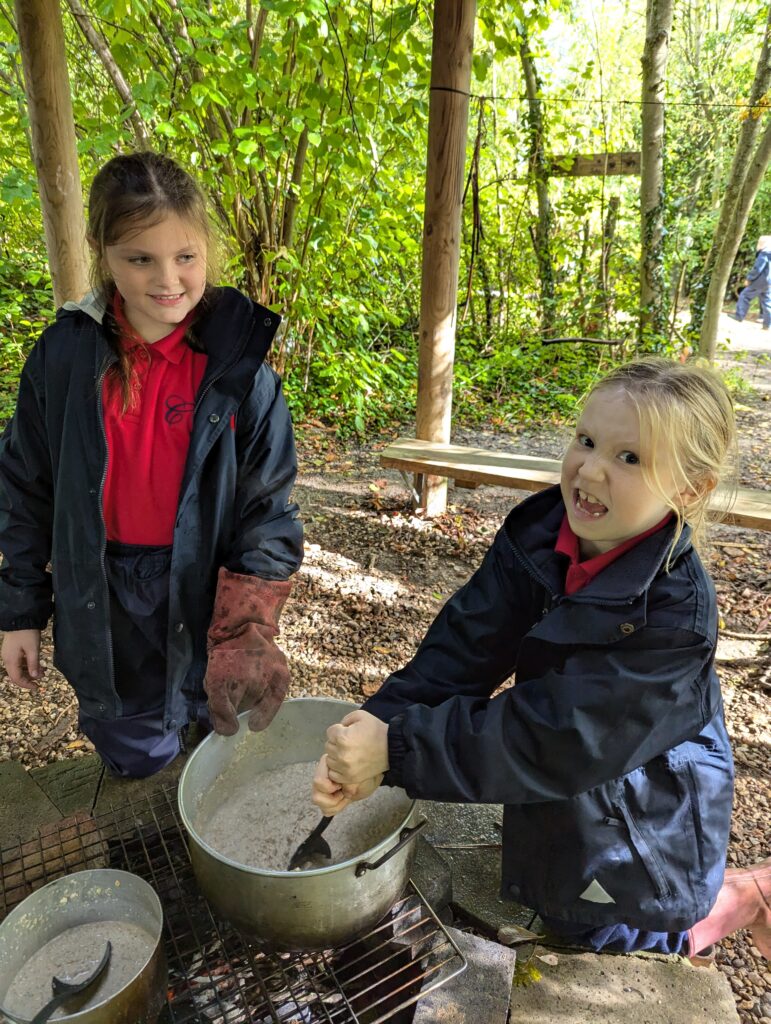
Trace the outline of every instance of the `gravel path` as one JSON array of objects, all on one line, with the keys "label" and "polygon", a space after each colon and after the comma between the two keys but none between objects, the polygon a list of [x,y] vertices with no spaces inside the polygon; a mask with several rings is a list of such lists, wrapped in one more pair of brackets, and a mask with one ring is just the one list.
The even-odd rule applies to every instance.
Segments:
[{"label": "gravel path", "polygon": [[[398,473],[380,470],[376,454],[394,433],[367,447],[341,446],[321,423],[305,424],[300,445],[301,469],[296,494],[306,525],[306,557],[282,621],[282,643],[292,664],[292,695],[332,695],[359,701],[411,655],[437,610],[478,564],[502,518],[521,494],[498,488],[450,489],[450,510],[431,524],[411,515],[407,491]],[[736,797],[729,862],[745,866],[771,854],[771,712],[767,703],[771,684],[771,579],[771,534],[716,526],[708,562],[718,589],[723,630],[718,655],[737,767]],[[47,631],[44,644],[45,683],[40,695],[19,694],[0,670],[0,761],[12,758],[31,768],[62,758],[83,756],[91,746],[77,731],[76,706],[68,686],[51,665],[51,636]],[[771,347],[757,326],[725,321],[730,345],[720,360],[737,368],[755,390],[737,397],[744,485],[771,489],[769,469],[771,442]],[[742,933],[722,944],[717,963],[734,988],[742,1024],[771,1024],[771,970]],[[550,427],[523,428],[505,435],[483,430],[457,430],[453,440],[560,457],[564,434]]]}]

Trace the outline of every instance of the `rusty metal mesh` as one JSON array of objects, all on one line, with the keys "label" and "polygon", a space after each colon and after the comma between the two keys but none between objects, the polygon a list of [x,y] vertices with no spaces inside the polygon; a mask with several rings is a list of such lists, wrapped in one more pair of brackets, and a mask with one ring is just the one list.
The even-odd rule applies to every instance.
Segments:
[{"label": "rusty metal mesh", "polygon": [[81,813],[41,830],[35,839],[0,850],[0,917],[4,917],[29,893],[64,874],[89,868],[112,867],[134,872],[153,885],[164,907],[166,947],[169,965],[169,992],[161,1023],[218,1022],[225,1024],[375,1024],[395,1017],[397,1024],[411,1020],[417,1000],[465,970],[466,963],[460,950],[413,883],[405,897],[397,902],[387,918],[364,938],[345,947],[312,954],[264,954],[251,947],[246,936],[216,917],[196,888],[184,832],[176,811],[176,787],[170,787],[95,817]]}]

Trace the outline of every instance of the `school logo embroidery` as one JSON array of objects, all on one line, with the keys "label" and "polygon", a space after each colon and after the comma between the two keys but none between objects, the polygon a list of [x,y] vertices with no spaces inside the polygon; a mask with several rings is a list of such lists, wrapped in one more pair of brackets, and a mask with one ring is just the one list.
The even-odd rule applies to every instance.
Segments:
[{"label": "school logo embroidery", "polygon": [[180,422],[187,413],[192,414],[194,407],[194,402],[186,401],[181,395],[172,395],[166,398],[166,410],[164,416],[165,421],[170,425],[174,425]]}]

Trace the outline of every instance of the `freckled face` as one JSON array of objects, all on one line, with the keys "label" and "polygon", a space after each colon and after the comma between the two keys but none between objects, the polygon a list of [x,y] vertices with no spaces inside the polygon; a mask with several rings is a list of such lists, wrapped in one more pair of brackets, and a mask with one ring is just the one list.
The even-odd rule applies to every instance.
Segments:
[{"label": "freckled face", "polygon": [[[642,466],[650,464],[651,453],[642,439],[638,411],[622,388],[606,388],[594,393],[586,404],[577,425],[575,435],[562,461],[561,489],[571,527],[578,537],[582,558],[588,558],[608,551],[654,526],[671,511],[659,495],[650,488],[643,478]],[[655,453],[657,474],[666,494],[676,501],[678,494],[669,451],[659,450]]]},{"label": "freckled face", "polygon": [[160,221],[138,231],[131,230],[115,244],[106,247],[104,257],[106,269],[124,300],[124,312],[130,324],[146,342],[153,343],[166,336],[200,301],[206,285],[206,244],[195,232],[189,222],[175,214],[169,214]]}]

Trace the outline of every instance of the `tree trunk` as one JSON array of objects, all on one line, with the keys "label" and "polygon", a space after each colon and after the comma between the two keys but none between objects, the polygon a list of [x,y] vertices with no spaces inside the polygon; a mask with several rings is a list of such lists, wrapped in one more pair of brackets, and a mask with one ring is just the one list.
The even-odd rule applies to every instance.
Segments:
[{"label": "tree trunk", "polygon": [[610,197],[604,225],[597,282],[604,322],[603,327],[606,338],[610,331],[610,319],[612,311],[612,293],[610,289],[610,261],[614,242],[620,198],[614,195]]},{"label": "tree trunk", "polygon": [[760,119],[765,109],[761,101],[771,85],[771,5],[769,5],[763,43],[750,93],[747,116],[743,120],[711,247],[700,280],[692,293],[690,336],[699,336],[699,350],[702,355],[713,358],[716,344],[718,320],[732,263],[741,240],[742,225],[738,238],[735,233],[742,217],[737,217],[737,210],[743,194],[750,165],[753,160],[752,154],[760,128]]},{"label": "tree trunk", "polygon": [[[291,179],[286,191],[280,244],[289,249],[293,243],[296,209],[299,201],[300,191],[307,155],[309,131],[306,124],[300,136],[294,158]],[[314,83],[318,86],[323,82],[323,72],[319,69]]]},{"label": "tree trunk", "polygon": [[528,126],[530,143],[529,170],[535,181],[538,212],[538,216],[533,236],[534,246],[538,265],[541,291],[540,304],[541,334],[545,337],[552,333],[555,307],[555,288],[550,243],[552,219],[548,185],[548,168],[544,148],[544,121],[541,97],[542,87],[535,65],[529,50],[529,42],[526,36],[521,35],[519,49],[528,102]]},{"label": "tree trunk", "polygon": [[673,0],[648,0],[646,22],[646,39],[642,60],[642,92],[641,195],[640,341],[664,339],[666,335],[666,323],[663,238],[664,234],[664,167],[665,117],[664,98],[669,45],[673,16]]},{"label": "tree trunk", "polygon": [[88,265],[82,197],[69,82],[66,63],[63,25],[58,0],[16,0],[16,15],[32,134],[33,158],[36,167],[48,254],[56,305],[81,298],[88,288]]},{"label": "tree trunk", "polygon": [[[451,433],[452,381],[455,341],[462,201],[476,0],[435,0],[434,13],[422,266],[417,416],[417,438],[449,443]],[[419,480],[420,504],[429,516],[440,514],[446,509],[447,479],[425,474]]]},{"label": "tree trunk", "polygon": [[771,122],[764,132],[753,155],[748,163],[741,191],[733,207],[733,217],[719,250],[713,269],[704,310],[699,349],[700,354],[711,361],[715,359],[719,320],[728,279],[754,203],[765,173],[771,161]]}]

